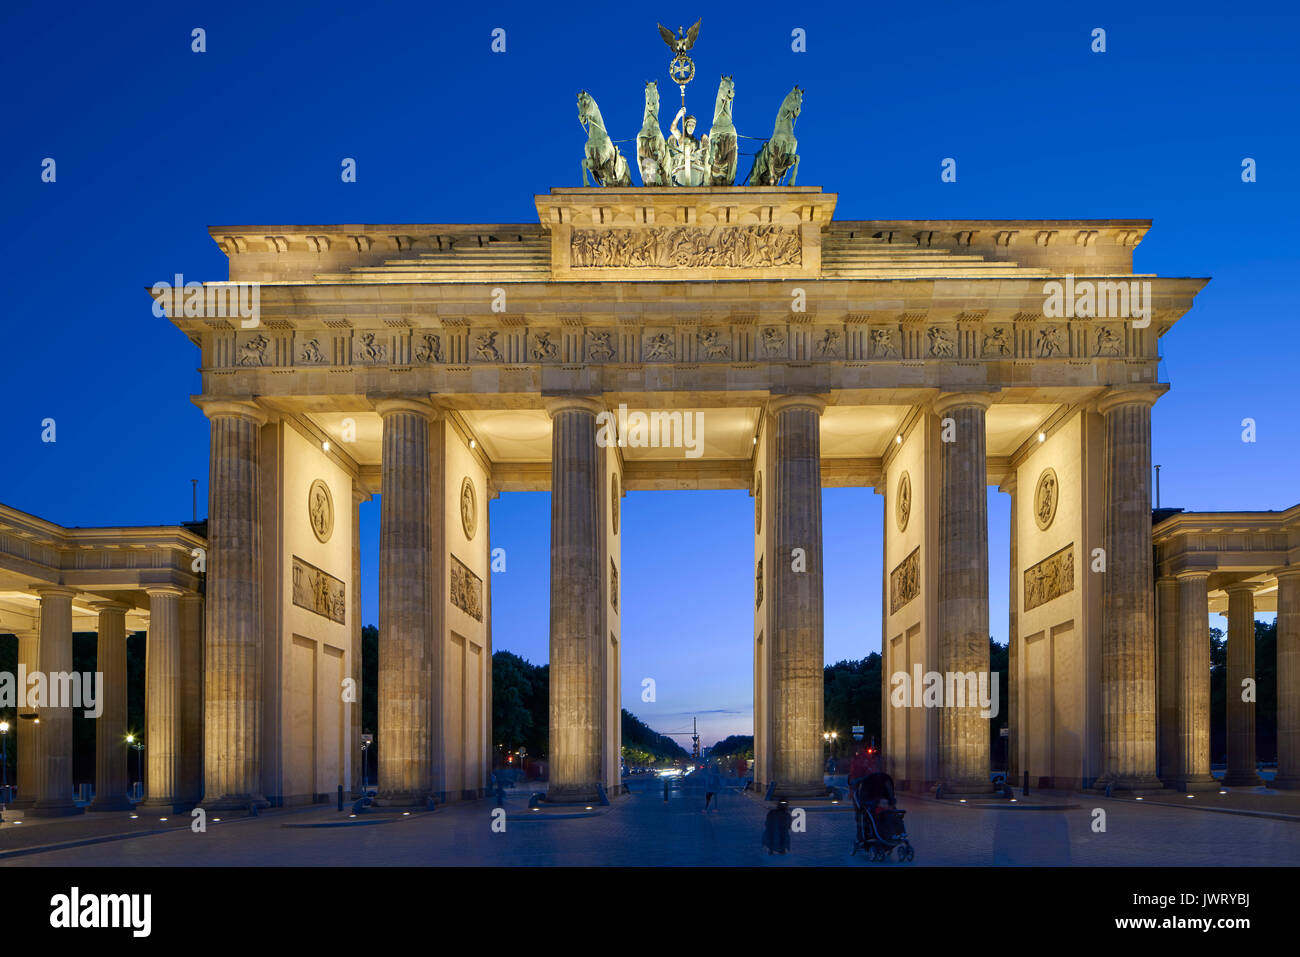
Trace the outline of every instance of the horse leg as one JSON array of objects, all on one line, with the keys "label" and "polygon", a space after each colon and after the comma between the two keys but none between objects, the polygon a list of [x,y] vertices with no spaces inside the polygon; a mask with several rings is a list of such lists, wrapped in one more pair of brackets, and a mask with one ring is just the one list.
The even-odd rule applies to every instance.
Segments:
[{"label": "horse leg", "polygon": [[582,172],[583,186],[585,187],[590,186],[588,179],[587,173],[589,165],[589,161],[585,157],[582,162]]},{"label": "horse leg", "polygon": [[791,169],[791,173],[789,183],[789,187],[794,187],[796,183],[797,172],[799,163],[799,157],[797,153],[794,156],[794,162]]}]

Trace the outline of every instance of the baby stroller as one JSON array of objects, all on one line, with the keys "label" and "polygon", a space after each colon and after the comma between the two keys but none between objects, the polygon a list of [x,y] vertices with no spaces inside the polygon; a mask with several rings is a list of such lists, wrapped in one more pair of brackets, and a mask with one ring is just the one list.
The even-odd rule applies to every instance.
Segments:
[{"label": "baby stroller", "polygon": [[892,781],[888,775],[878,772],[858,782],[853,792],[855,809],[856,833],[853,855],[860,849],[868,851],[873,862],[886,861],[896,848],[899,862],[914,859],[914,850],[908,838],[904,822],[905,812],[895,808]]}]

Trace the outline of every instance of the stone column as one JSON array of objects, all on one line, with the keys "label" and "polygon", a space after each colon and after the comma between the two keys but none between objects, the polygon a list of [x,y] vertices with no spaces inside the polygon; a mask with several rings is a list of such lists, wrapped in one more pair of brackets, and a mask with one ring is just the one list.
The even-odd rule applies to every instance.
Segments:
[{"label": "stone column", "polygon": [[183,589],[172,585],[146,588],[150,601],[150,619],[146,640],[145,765],[145,799],[140,807],[147,810],[169,812],[175,809],[179,800],[178,789],[181,776],[180,623],[180,600],[184,593]]},{"label": "stone column", "polygon": [[1158,396],[1153,390],[1113,392],[1098,405],[1106,424],[1104,540],[1106,571],[1103,576],[1101,675],[1101,774],[1095,784],[1125,791],[1161,788],[1156,773],[1156,671],[1151,497],[1150,490],[1151,458],[1151,407]]},{"label": "stone column", "polygon": [[1210,772],[1209,732],[1210,728],[1210,650],[1207,571],[1187,571],[1177,575],[1178,591],[1177,635],[1178,647],[1177,703],[1178,717],[1178,748],[1177,763],[1172,778],[1178,788],[1184,790],[1203,790],[1218,786]]},{"label": "stone column", "polygon": [[1289,567],[1275,571],[1278,583],[1277,610],[1277,709],[1278,771],[1273,783],[1274,788],[1300,789],[1300,567]]},{"label": "stone column", "polygon": [[1157,580],[1156,624],[1158,647],[1158,775],[1167,786],[1177,786],[1179,770],[1179,617],[1179,584],[1177,578],[1168,577]]},{"label": "stone column", "polygon": [[[27,688],[20,686],[17,690],[21,697],[16,712],[15,742],[17,747],[16,783],[18,791],[18,800],[9,806],[15,809],[25,809],[34,806],[37,783],[37,724],[34,719],[22,717],[35,713],[36,709],[25,704]],[[39,670],[39,630],[16,632],[19,643],[19,668],[28,675]]]},{"label": "stone column", "polygon": [[362,753],[360,749],[362,728],[363,662],[363,626],[361,612],[361,563],[359,505],[371,499],[371,495],[353,482],[352,489],[351,524],[352,534],[352,587],[349,605],[352,641],[351,664],[351,674],[356,692],[356,701],[348,704],[349,720],[350,789],[353,794],[360,794],[362,782]]},{"label": "stone column", "polygon": [[[987,476],[985,414],[992,397],[983,393],[955,393],[941,396],[933,408],[940,420],[941,471],[938,522],[939,553],[938,628],[940,672],[959,676],[952,686],[966,701],[945,700],[939,719],[940,782],[945,791],[955,793],[990,793],[990,727],[979,700],[979,678],[983,675],[984,687],[991,696],[988,593]],[[974,684],[959,677],[974,674]]]},{"label": "stone column", "polygon": [[1226,656],[1226,672],[1227,764],[1223,785],[1249,787],[1263,783],[1258,773],[1256,759],[1255,694],[1251,695],[1252,700],[1243,702],[1244,681],[1255,678],[1255,640],[1254,597],[1255,585],[1243,581],[1226,586],[1229,605]]},{"label": "stone column", "polygon": [[603,681],[600,664],[603,659],[602,608],[601,489],[603,477],[596,439],[596,415],[605,410],[597,400],[570,396],[549,400],[546,407],[552,421],[552,494],[550,604],[550,779],[547,795],[550,800],[579,801],[595,799],[601,776],[601,745]]},{"label": "stone column", "polygon": [[1020,757],[1018,752],[1020,715],[1018,710],[1020,702],[1019,673],[1020,638],[1018,632],[1018,616],[1020,596],[1020,579],[1017,544],[1018,532],[1018,510],[1019,502],[1016,476],[1014,471],[1001,488],[1010,495],[1009,600],[1007,718],[1008,723],[1007,754],[1008,784],[1014,785],[1021,781]]},{"label": "stone column", "polygon": [[430,432],[435,410],[426,402],[401,397],[379,400],[375,405],[383,421],[380,561],[379,566],[379,652],[377,749],[378,801],[390,807],[424,807],[434,791],[434,688],[436,639],[432,604],[443,599],[435,574],[433,522],[441,521],[441,502],[434,502],[431,490],[434,484]]},{"label": "stone column", "polygon": [[820,444],[820,417],[826,402],[813,396],[786,396],[770,400],[771,442],[769,489],[772,527],[771,572],[770,702],[773,766],[771,776],[776,785],[775,796],[787,799],[825,794],[823,751],[824,669],[824,619]]},{"label": "stone column", "polygon": [[127,718],[127,666],[125,616],[130,606],[120,602],[105,601],[93,603],[98,615],[96,670],[102,675],[102,713],[96,721],[96,772],[95,797],[88,809],[92,811],[130,809],[132,805],[128,799],[127,748],[125,741]]},{"label": "stone column", "polygon": [[58,586],[36,588],[40,601],[39,670],[47,676],[46,691],[47,699],[39,708],[39,723],[36,728],[36,772],[35,803],[28,813],[34,816],[57,816],[81,813],[73,797],[72,707],[50,707],[55,689],[49,675],[73,672],[71,602],[76,593],[74,589]]},{"label": "stone column", "polygon": [[203,407],[210,420],[211,430],[204,684],[204,808],[208,810],[269,805],[261,791],[263,643],[262,538],[260,507],[259,434],[266,416],[250,402],[209,402]]},{"label": "stone column", "polygon": [[203,743],[203,620],[204,604],[202,595],[187,592],[180,600],[180,756],[180,784],[177,791],[179,804],[186,807],[196,805],[202,797]]}]

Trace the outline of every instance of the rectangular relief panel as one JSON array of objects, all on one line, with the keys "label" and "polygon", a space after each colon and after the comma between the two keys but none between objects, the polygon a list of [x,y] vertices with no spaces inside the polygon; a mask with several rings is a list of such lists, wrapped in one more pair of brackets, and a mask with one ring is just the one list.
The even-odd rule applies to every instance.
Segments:
[{"label": "rectangular relief panel", "polygon": [[890,614],[894,614],[918,596],[920,591],[919,562],[919,545],[890,573]]},{"label": "rectangular relief panel", "polygon": [[451,555],[450,595],[452,604],[480,623],[483,619],[483,581],[463,563],[453,555]]},{"label": "rectangular relief panel", "polygon": [[1073,542],[1024,571],[1024,610],[1027,612],[1072,591],[1074,587],[1074,571]]},{"label": "rectangular relief panel", "polygon": [[295,555],[293,559],[293,603],[340,624],[346,624],[346,587],[343,581],[319,569]]}]

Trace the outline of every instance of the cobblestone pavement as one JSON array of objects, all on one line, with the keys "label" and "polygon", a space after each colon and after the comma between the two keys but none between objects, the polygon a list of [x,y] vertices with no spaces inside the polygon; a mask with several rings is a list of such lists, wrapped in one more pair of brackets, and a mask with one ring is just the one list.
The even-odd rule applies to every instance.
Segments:
[{"label": "cobblestone pavement", "polygon": [[[701,789],[673,790],[667,803],[654,783],[584,817],[559,817],[527,811],[527,790],[508,795],[505,833],[492,832],[492,802],[459,804],[408,817],[366,816],[367,825],[317,826],[350,820],[331,808],[265,813],[257,818],[227,817],[201,834],[185,830],[27,855],[0,861],[3,866],[295,865],[320,866],[435,865],[679,865],[904,867],[934,865],[1300,865],[1300,823],[1076,795],[1067,811],[979,807],[905,796],[900,799],[916,855],[914,863],[873,864],[862,854],[851,857],[854,823],[851,810],[813,808],[806,813],[807,832],[793,834],[791,854],[771,856],[759,846],[766,805],[734,789],[723,792],[720,811],[704,815]],[[1093,832],[1094,808],[1105,810],[1105,832]]]}]

